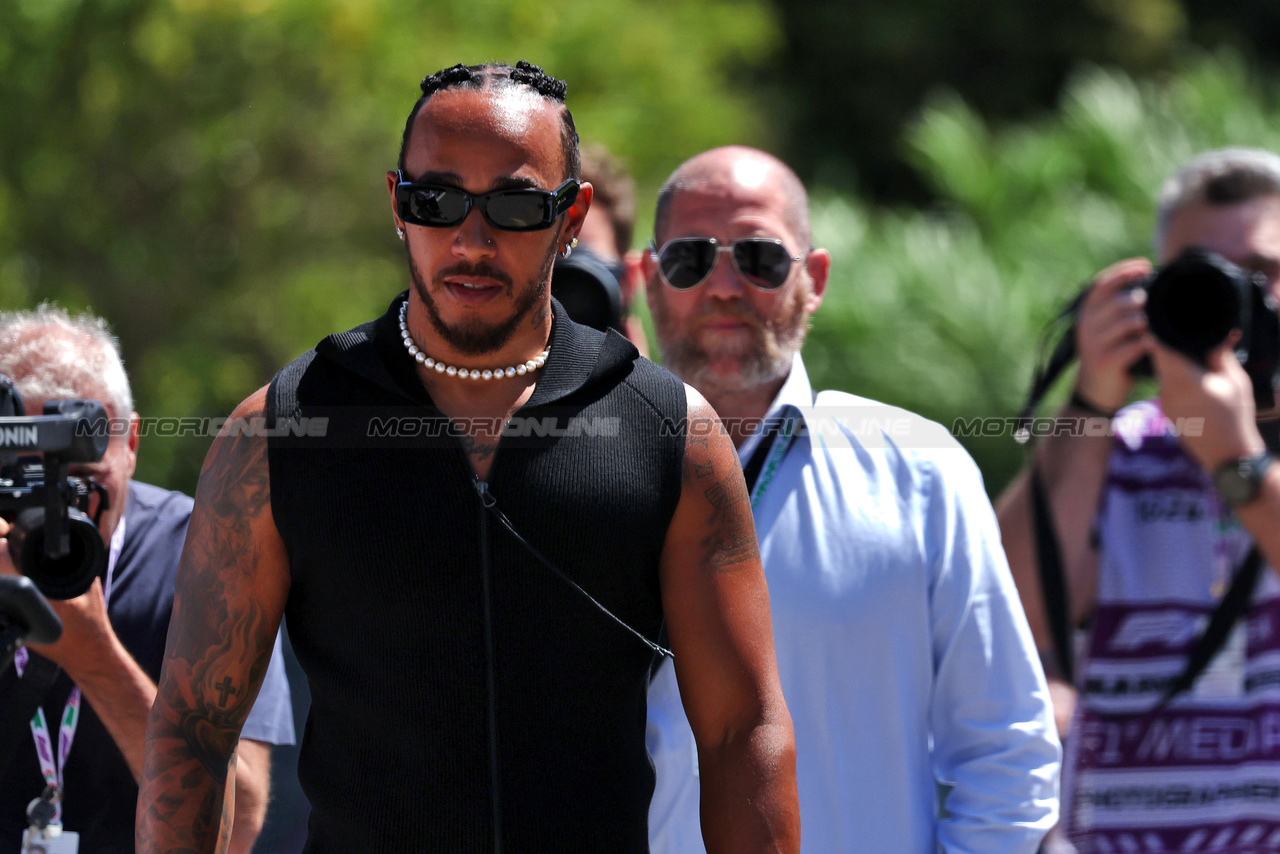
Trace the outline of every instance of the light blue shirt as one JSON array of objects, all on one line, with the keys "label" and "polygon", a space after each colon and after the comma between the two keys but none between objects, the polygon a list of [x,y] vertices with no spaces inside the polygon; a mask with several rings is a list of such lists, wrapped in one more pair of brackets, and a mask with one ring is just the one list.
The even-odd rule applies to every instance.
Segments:
[{"label": "light blue shirt", "polygon": [[[975,463],[943,427],[906,411],[840,392],[823,392],[816,400],[799,354],[769,414],[793,404],[802,412],[805,429],[756,499],[755,522],[770,593],[774,639],[783,691],[795,726],[803,853],[904,852],[1032,853],[1056,819],[1060,752],[1038,657],[1003,553],[997,524]],[[647,741],[658,772],[650,813],[652,854],[701,853],[696,752],[669,662],[650,687]],[[939,785],[950,788],[943,818],[938,817]],[[753,436],[739,451],[745,463],[760,440]]]}]

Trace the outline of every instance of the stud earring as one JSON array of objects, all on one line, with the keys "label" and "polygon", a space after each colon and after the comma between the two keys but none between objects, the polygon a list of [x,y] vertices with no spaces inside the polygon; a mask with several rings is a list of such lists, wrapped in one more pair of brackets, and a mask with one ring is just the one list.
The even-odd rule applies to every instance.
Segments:
[{"label": "stud earring", "polygon": [[405,232],[403,228],[397,227],[396,232],[398,237],[402,242],[405,238]]},{"label": "stud earring", "polygon": [[578,247],[578,240],[575,236],[570,243],[566,245],[560,254],[563,259],[569,258],[574,248]]}]

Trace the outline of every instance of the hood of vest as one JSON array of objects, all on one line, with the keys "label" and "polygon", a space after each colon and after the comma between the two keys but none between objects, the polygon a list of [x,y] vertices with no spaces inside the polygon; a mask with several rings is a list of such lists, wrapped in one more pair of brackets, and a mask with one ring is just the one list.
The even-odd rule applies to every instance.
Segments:
[{"label": "hood of vest", "polygon": [[[553,319],[547,359],[534,392],[526,407],[552,404],[596,383],[626,376],[640,355],[633,344],[615,331],[603,333],[572,321],[558,301],[552,298]],[[315,346],[316,355],[414,403],[430,403],[411,359],[404,350],[398,326],[398,306],[407,295],[407,290],[393,299],[385,315],[344,332],[329,335]]]}]

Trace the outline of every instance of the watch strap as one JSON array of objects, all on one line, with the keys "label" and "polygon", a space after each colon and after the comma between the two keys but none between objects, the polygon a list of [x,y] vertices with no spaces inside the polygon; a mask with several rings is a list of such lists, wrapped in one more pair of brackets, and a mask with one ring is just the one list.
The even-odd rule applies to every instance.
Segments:
[{"label": "watch strap", "polygon": [[1224,501],[1233,508],[1247,504],[1257,497],[1264,477],[1274,458],[1268,450],[1258,454],[1229,461],[1218,468],[1214,477],[1214,484]]}]

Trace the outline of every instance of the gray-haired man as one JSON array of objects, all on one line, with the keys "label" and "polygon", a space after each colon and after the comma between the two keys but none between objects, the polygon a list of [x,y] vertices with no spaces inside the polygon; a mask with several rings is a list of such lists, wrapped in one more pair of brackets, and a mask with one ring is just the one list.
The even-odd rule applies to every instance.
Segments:
[{"label": "gray-haired man", "polygon": [[[98,463],[73,467],[71,473],[99,484],[89,509],[110,552],[106,573],[81,597],[52,603],[65,626],[61,640],[49,646],[33,646],[23,671],[28,679],[49,661],[63,670],[43,699],[43,726],[35,725],[8,768],[0,768],[0,850],[17,851],[27,825],[26,807],[53,780],[62,791],[61,825],[78,836],[79,853],[132,851],[135,813],[147,721],[156,692],[174,594],[174,578],[193,503],[190,497],[131,480],[136,464],[140,424],[116,341],[101,318],[70,315],[46,304],[35,311],[0,312],[0,373],[13,379],[29,414],[39,414],[46,400],[89,397],[101,401],[114,425],[127,425],[127,430],[113,431],[108,450]],[[270,743],[292,743],[294,736],[289,692],[278,639],[268,673],[239,747],[235,789],[236,810],[231,852],[250,852],[265,817],[269,787]],[[7,546],[8,523],[0,519],[0,574],[16,573]],[[18,668],[0,676],[0,709],[17,693]],[[39,751],[42,734],[52,743]]]},{"label": "gray-haired man", "polygon": [[[1255,412],[1252,383],[1233,353],[1233,339],[1210,353],[1203,367],[1156,342],[1148,329],[1143,290],[1131,288],[1153,269],[1146,259],[1129,259],[1100,273],[1082,307],[1076,337],[1081,366],[1067,415],[1107,416],[1123,406],[1134,384],[1129,368],[1144,355],[1152,356],[1160,397],[1130,406],[1113,423],[1115,436],[1054,436],[1040,445],[1035,456],[1060,544],[1070,626],[1089,624],[1088,654],[1075,668],[1081,699],[1059,679],[1054,693],[1059,729],[1070,730],[1063,824],[1080,852],[1154,851],[1234,852],[1276,850],[1280,842],[1280,589],[1272,568],[1280,564],[1280,466],[1268,465],[1277,449],[1277,412]],[[1265,277],[1272,295],[1280,297],[1280,157],[1265,151],[1226,148],[1194,158],[1166,183],[1159,196],[1156,257],[1163,265],[1190,247],[1210,251]],[[1005,492],[998,509],[1004,543],[1034,633],[1042,649],[1052,646],[1037,563],[1029,476],[1024,474]],[[1171,684],[1181,676],[1220,599],[1254,545],[1265,564],[1230,637],[1190,689],[1162,705]]]}]

